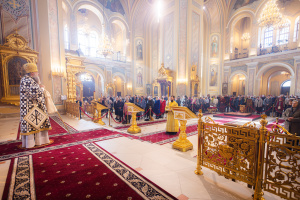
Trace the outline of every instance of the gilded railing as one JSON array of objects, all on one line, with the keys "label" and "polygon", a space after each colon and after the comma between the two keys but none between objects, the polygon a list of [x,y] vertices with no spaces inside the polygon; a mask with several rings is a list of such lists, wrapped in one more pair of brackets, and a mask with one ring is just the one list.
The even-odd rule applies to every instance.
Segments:
[{"label": "gilded railing", "polygon": [[285,132],[285,129],[276,128],[271,132],[269,132],[267,136],[266,155],[265,169],[264,184],[264,190],[270,192],[279,196],[282,198],[294,200],[300,200],[300,147],[299,145],[300,141],[300,137],[288,134],[282,134],[281,131]]},{"label": "gilded railing", "polygon": [[267,116],[263,114],[260,122],[261,126],[258,130],[256,126],[249,123],[239,127],[220,125],[216,123],[210,118],[202,119],[203,115],[200,109],[199,115],[198,128],[198,149],[196,174],[202,175],[202,166],[210,169],[225,177],[241,181],[253,186],[255,189],[253,197],[257,200],[263,200],[263,191],[267,191],[286,199],[300,199],[300,145],[299,147],[300,138],[289,133],[282,127],[277,125],[269,132],[266,127],[268,121],[266,120]]},{"label": "gilded railing", "polygon": [[67,102],[66,103],[66,112],[72,116],[74,117],[78,117],[80,120],[80,111],[79,104],[75,102],[69,102],[71,101]]},{"label": "gilded railing", "polygon": [[201,165],[217,172],[217,173],[226,177],[242,181],[254,186],[255,182],[255,167],[257,151],[256,145],[258,144],[257,130],[256,128],[238,127],[226,126],[217,124],[211,119],[207,117],[206,122],[201,121],[200,126],[202,129],[201,133],[201,138],[202,144],[200,145],[202,156]]},{"label": "gilded railing", "polygon": [[86,112],[90,114],[93,114],[94,112],[94,105],[90,104],[87,104],[86,107]]}]

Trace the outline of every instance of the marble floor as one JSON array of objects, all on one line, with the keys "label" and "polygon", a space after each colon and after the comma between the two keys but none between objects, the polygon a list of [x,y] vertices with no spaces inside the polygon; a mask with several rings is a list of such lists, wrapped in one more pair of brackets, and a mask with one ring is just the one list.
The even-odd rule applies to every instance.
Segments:
[{"label": "marble floor", "polygon": [[[97,142],[97,144],[111,153],[125,163],[167,191],[174,196],[181,200],[212,199],[252,199],[253,190],[249,189],[245,184],[227,179],[208,169],[203,167],[204,176],[195,176],[194,171],[196,166],[197,144],[197,134],[187,138],[192,142],[194,149],[187,152],[182,152],[172,149],[172,143],[161,145],[123,137]],[[80,120],[71,117],[67,115],[61,115],[64,121],[79,131],[103,128],[121,132],[127,134],[126,129],[116,129],[113,128],[121,125],[111,121],[111,127],[107,125],[102,126],[93,122],[86,117]],[[0,119],[0,141],[16,140],[18,129],[19,118],[11,118],[9,119]],[[0,198],[2,195],[10,163],[10,160],[0,162]],[[137,134],[140,136],[154,132],[165,130],[166,122],[151,124],[141,127],[143,133]],[[280,198],[265,191],[264,199],[280,199]],[[242,125],[250,120],[238,119],[233,122]],[[197,119],[188,120],[188,125],[197,124]],[[268,121],[273,122],[275,118],[268,117]],[[259,127],[259,119],[253,122]],[[103,121],[108,125],[108,119],[104,118]],[[218,119],[211,116],[214,120]]]}]

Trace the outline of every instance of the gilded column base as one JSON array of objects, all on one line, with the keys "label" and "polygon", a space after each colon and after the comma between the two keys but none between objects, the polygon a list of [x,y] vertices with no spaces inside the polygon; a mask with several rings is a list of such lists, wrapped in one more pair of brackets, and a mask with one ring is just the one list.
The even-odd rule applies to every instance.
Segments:
[{"label": "gilded column base", "polygon": [[200,170],[196,170],[193,172],[197,175],[203,175],[204,173]]},{"label": "gilded column base", "polygon": [[106,125],[102,120],[101,118],[100,121],[99,119],[97,123],[101,125]]},{"label": "gilded column base", "polygon": [[193,148],[193,144],[187,139],[181,140],[183,139],[179,139],[177,140],[173,143],[172,148],[176,149],[180,151],[185,152],[189,150],[192,150]]},{"label": "gilded column base", "polygon": [[133,126],[132,124],[132,126],[128,128],[127,132],[132,134],[136,134],[141,132],[141,129],[137,126]]}]

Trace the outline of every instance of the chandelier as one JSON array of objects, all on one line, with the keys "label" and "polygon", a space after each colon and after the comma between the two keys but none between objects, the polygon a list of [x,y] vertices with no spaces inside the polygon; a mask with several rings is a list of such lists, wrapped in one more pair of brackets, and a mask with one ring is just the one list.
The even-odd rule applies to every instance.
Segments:
[{"label": "chandelier", "polygon": [[106,58],[108,54],[113,54],[113,47],[112,43],[109,38],[105,33],[104,15],[104,2],[102,3],[103,13],[103,17],[102,32],[102,36],[100,40],[99,50],[96,52],[99,54],[101,54]]},{"label": "chandelier", "polygon": [[242,37],[240,38],[245,41],[246,41],[250,39],[250,34],[248,33],[243,33]]},{"label": "chandelier", "polygon": [[280,13],[276,3],[277,0],[269,0],[265,5],[259,19],[258,18],[258,22],[260,26],[269,28],[269,27],[273,26],[273,28],[283,28],[285,25],[286,27],[286,22],[282,21],[284,20],[284,16]]},{"label": "chandelier", "polygon": [[108,36],[108,35],[105,34],[105,27],[103,23],[102,29],[103,31],[102,36],[100,40],[99,50],[96,52],[99,54],[101,54],[106,58],[108,54],[113,54],[113,46],[114,40],[112,40],[112,43],[110,40]]}]

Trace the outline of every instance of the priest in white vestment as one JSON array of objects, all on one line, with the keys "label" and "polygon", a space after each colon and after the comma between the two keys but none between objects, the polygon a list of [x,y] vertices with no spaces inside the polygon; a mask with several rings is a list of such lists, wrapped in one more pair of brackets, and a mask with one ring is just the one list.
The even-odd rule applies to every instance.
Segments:
[{"label": "priest in white vestment", "polygon": [[20,133],[22,136],[22,147],[27,148],[31,148],[42,145],[50,143],[48,134],[48,130],[52,130],[51,126],[45,103],[44,86],[40,82],[37,65],[33,63],[28,63],[23,66],[27,74],[21,79],[20,86]]}]

